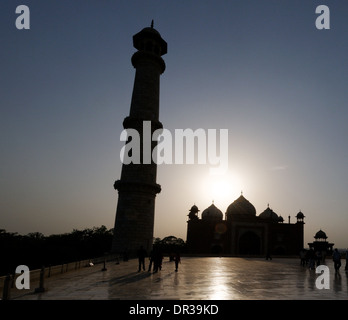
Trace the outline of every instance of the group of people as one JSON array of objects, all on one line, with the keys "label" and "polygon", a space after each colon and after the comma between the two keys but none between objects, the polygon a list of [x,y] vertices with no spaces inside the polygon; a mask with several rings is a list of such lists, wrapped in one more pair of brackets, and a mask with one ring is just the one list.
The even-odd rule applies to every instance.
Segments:
[{"label": "group of people", "polygon": [[300,262],[302,266],[307,266],[307,264],[310,269],[315,269],[315,267],[325,262],[326,256],[326,252],[324,251],[318,251],[320,250],[314,251],[312,248],[308,250],[304,249],[303,248],[300,252]]},{"label": "group of people", "polygon": [[[158,247],[154,246],[153,250],[150,252],[149,257],[149,263],[148,272],[151,272],[153,269],[153,273],[156,273],[162,269],[163,255],[162,251]],[[137,253],[139,266],[138,268],[138,272],[142,271],[141,270],[145,271],[146,267],[145,266],[145,260],[147,256],[147,252],[142,245],[138,250]],[[177,273],[178,269],[178,266],[181,261],[180,254],[181,253],[177,252],[174,257],[175,265],[175,270]]]},{"label": "group of people", "polygon": [[[321,265],[319,264],[325,263],[326,255],[326,251],[321,251],[317,250],[316,252],[311,248],[310,250],[302,249],[300,252],[300,263],[303,267],[308,265],[309,269],[315,269],[315,267]],[[332,259],[334,263],[334,267],[336,272],[338,272],[341,266],[341,253],[337,250],[339,249],[335,248],[332,254]],[[348,271],[348,250],[347,248],[345,255],[346,261],[345,270]]]}]

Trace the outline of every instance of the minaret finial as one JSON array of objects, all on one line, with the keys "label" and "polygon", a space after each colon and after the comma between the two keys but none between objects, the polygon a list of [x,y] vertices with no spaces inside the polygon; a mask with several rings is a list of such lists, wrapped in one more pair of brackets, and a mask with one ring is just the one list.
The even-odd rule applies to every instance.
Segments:
[{"label": "minaret finial", "polygon": [[151,24],[151,28],[154,28],[154,20],[152,18]]}]

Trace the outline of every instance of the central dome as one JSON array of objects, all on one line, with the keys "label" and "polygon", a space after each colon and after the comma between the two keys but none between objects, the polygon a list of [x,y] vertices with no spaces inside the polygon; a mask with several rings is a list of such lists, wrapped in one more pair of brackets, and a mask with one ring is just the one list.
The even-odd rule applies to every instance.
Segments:
[{"label": "central dome", "polygon": [[229,205],[226,211],[227,218],[229,219],[231,215],[241,215],[252,216],[256,216],[256,210],[254,206],[242,195],[237,199],[236,199],[233,203]]}]

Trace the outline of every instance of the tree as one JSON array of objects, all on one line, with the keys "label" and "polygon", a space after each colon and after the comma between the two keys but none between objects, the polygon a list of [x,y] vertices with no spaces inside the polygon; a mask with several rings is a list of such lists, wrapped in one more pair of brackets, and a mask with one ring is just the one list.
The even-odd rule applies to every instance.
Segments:
[{"label": "tree", "polygon": [[170,254],[174,253],[178,251],[184,253],[182,252],[186,252],[186,244],[184,240],[171,235],[166,237],[161,240],[160,238],[156,238],[154,243],[162,252],[166,254]]},{"label": "tree", "polygon": [[0,229],[0,245],[1,251],[0,276],[9,273],[13,273],[16,267],[23,264],[28,266],[30,270],[34,269],[38,269],[43,266],[54,265],[103,256],[106,253],[110,252],[113,235],[113,229],[108,230],[104,225],[100,227],[87,228],[83,230],[74,229],[71,233],[58,234],[46,236],[39,232],[35,232],[24,235],[19,235],[16,233],[9,233],[4,229]]}]

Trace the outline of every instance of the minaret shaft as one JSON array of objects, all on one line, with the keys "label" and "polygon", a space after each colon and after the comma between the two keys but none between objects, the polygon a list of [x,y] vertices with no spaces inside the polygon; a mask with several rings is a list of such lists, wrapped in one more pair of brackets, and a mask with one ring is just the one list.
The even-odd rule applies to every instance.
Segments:
[{"label": "minaret shaft", "polygon": [[[165,64],[160,55],[167,53],[167,45],[158,32],[152,28],[145,28],[133,37],[134,47],[139,50],[132,55],[132,63],[136,71],[129,116],[124,119],[123,123],[124,129],[135,129],[139,134],[141,143],[140,148],[141,164],[123,164],[122,168],[121,179],[115,182],[114,187],[118,192],[118,201],[116,213],[112,251],[116,253],[127,253],[130,258],[134,256],[141,245],[149,252],[152,246],[154,224],[155,202],[156,194],[160,192],[161,188],[156,182],[157,166],[150,158],[150,163],[143,162],[143,144],[144,138],[150,141],[151,153],[157,142],[150,139],[155,129],[163,128],[159,120],[159,101],[160,75],[165,71]],[[149,130],[143,130],[145,120],[149,126]]]}]

